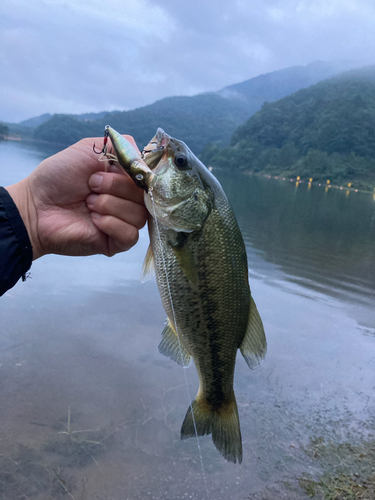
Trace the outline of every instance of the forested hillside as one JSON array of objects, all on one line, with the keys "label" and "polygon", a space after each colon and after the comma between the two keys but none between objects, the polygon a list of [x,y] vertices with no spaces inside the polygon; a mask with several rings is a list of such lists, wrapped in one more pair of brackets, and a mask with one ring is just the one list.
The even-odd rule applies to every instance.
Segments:
[{"label": "forested hillside", "polygon": [[122,133],[130,133],[141,147],[145,146],[154,135],[158,127],[163,128],[170,135],[186,142],[196,153],[200,153],[207,142],[214,142],[220,145],[225,145],[229,143],[233,131],[250,116],[249,108],[240,101],[227,99],[213,93],[209,93],[188,97],[171,97],[158,101],[151,105],[131,111],[108,114],[102,122],[107,122],[113,127]]},{"label": "forested hillside", "polygon": [[90,121],[82,121],[71,115],[55,115],[49,120],[35,128],[34,139],[52,142],[59,142],[66,145],[71,144],[84,137],[102,135],[105,125],[109,124],[121,133],[131,134],[141,148],[148,143],[155,133],[158,127],[164,128],[170,135],[181,138],[190,145],[196,153],[200,153],[204,145],[208,142],[213,142],[224,145],[229,143],[231,135],[238,125],[246,120],[250,114],[246,106],[237,100],[229,100],[215,94],[208,93],[190,97],[175,97],[167,98],[145,107],[130,111],[110,113],[100,120]]},{"label": "forested hillside", "polygon": [[8,126],[3,123],[0,122],[0,139],[2,139],[9,134],[9,130]]},{"label": "forested hillside", "polygon": [[84,137],[103,134],[104,125],[109,124],[120,132],[133,135],[140,147],[144,146],[154,134],[158,127],[162,127],[171,135],[185,141],[198,155],[206,143],[210,142],[224,146],[228,144],[234,131],[259,109],[265,101],[273,101],[354,65],[354,62],[316,62],[305,66],[297,66],[262,75],[225,88],[217,92],[206,93],[190,97],[169,97],[147,106],[129,111],[75,115],[58,114],[54,115],[45,114],[16,124],[8,124],[12,135],[60,144],[65,147]]},{"label": "forested hillside", "polygon": [[375,66],[351,71],[302,90],[271,104],[266,102],[260,111],[254,115],[234,132],[230,147],[220,149],[215,145],[207,145],[202,154],[202,159],[206,164],[286,176],[297,176],[322,181],[329,179],[335,183],[356,180],[361,187],[375,182]]}]

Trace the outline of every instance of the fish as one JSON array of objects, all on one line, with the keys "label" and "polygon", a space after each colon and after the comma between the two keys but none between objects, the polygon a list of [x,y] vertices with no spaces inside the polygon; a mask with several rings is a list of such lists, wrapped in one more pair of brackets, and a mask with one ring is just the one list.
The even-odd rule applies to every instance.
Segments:
[{"label": "fish", "polygon": [[185,143],[170,136],[160,128],[140,156],[125,139],[109,126],[107,131],[115,150],[116,156],[121,166],[145,192],[144,201],[149,214],[148,223],[150,242],[143,268],[145,275],[154,268],[159,291],[167,319],[158,348],[160,352],[183,366],[188,366],[192,358],[200,378],[198,393],[188,409],[181,428],[181,439],[211,434],[214,445],[228,462],[241,463],[243,455],[239,415],[233,387],[236,358],[239,349],[249,367],[253,369],[260,365],[266,355],[267,345],[263,324],[250,291],[245,244],[232,208],[219,182],[192,152]]}]

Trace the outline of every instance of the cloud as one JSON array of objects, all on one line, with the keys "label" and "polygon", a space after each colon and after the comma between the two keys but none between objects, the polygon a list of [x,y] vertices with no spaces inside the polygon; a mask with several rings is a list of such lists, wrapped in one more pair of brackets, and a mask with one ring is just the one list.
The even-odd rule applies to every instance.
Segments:
[{"label": "cloud", "polygon": [[282,0],[239,0],[231,2],[206,0],[183,2],[172,0],[83,0],[79,2],[71,0],[2,0],[0,7],[0,86],[3,98],[0,108],[0,120],[16,121],[47,112],[77,113],[82,112],[121,109],[131,109],[170,95],[186,95],[218,89],[263,73],[298,64],[307,64],[313,60],[364,59],[374,52],[375,38],[373,27],[375,19],[375,5],[369,0]]}]

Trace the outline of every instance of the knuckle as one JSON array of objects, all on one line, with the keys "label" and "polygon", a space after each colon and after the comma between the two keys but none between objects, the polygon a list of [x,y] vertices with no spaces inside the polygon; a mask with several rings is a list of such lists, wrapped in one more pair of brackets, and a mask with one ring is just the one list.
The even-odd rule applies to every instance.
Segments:
[{"label": "knuckle", "polygon": [[139,233],[138,229],[134,226],[129,226],[127,234],[127,237],[126,242],[128,246],[128,248],[130,248],[135,245],[138,241],[139,237]]}]

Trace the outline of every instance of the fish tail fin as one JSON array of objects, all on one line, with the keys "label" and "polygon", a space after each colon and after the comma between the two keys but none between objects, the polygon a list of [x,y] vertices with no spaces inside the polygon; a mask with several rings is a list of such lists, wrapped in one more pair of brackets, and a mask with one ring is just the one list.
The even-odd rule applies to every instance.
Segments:
[{"label": "fish tail fin", "polygon": [[238,411],[234,393],[232,399],[217,409],[208,404],[207,400],[200,395],[193,401],[188,410],[181,428],[181,439],[186,439],[195,435],[202,436],[208,434],[212,434],[212,439],[214,444],[226,460],[233,462],[242,462],[242,443]]}]

